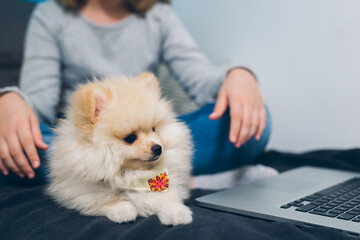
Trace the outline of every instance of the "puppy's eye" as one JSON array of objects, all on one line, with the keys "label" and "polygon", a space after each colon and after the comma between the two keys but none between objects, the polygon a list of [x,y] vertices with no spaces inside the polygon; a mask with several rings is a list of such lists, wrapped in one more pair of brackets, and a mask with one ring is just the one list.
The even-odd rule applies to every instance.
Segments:
[{"label": "puppy's eye", "polygon": [[124,138],[124,141],[130,144],[134,143],[136,141],[137,137],[135,134],[132,134],[128,135],[128,136]]},{"label": "puppy's eye", "polygon": [[153,126],[152,131],[155,132],[155,127],[154,128]]}]

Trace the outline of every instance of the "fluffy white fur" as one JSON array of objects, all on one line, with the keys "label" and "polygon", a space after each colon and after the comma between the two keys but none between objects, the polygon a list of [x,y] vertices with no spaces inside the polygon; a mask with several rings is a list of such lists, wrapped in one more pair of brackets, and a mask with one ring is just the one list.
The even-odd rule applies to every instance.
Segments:
[{"label": "fluffy white fur", "polygon": [[[57,136],[53,142],[51,158],[49,164],[51,181],[46,191],[59,203],[67,208],[76,209],[85,215],[104,216],[115,222],[121,223],[133,221],[139,216],[145,217],[156,213],[162,224],[170,225],[189,224],[192,220],[192,211],[182,203],[189,195],[188,187],[191,169],[192,144],[189,130],[185,125],[177,120],[168,101],[161,97],[161,92],[153,74],[144,73],[132,79],[124,78],[108,78],[81,86],[71,97],[70,105],[66,112],[66,119],[60,121],[56,130]],[[149,178],[154,176],[153,168],[158,164],[166,164],[169,174],[169,189],[165,192],[139,192],[126,189],[134,177],[145,177]],[[152,154],[150,148],[155,144],[162,145],[162,153],[157,161],[150,161]],[[132,133],[137,134],[137,140],[131,144],[125,142],[124,138]],[[154,126],[155,132],[151,131]]]}]

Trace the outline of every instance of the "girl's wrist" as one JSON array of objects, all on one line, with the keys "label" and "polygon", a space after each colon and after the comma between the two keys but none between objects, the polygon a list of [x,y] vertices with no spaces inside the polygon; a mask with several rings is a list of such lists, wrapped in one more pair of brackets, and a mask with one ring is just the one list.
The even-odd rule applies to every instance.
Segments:
[{"label": "girl's wrist", "polygon": [[5,91],[0,93],[0,97],[2,97],[6,95],[14,95],[18,93],[11,91]]},{"label": "girl's wrist", "polygon": [[256,76],[253,72],[253,71],[248,68],[240,66],[239,67],[235,67],[228,70],[226,74],[227,78],[230,74],[231,75],[235,73],[244,74],[244,73],[246,74],[250,74],[255,81],[257,82],[257,80]]}]

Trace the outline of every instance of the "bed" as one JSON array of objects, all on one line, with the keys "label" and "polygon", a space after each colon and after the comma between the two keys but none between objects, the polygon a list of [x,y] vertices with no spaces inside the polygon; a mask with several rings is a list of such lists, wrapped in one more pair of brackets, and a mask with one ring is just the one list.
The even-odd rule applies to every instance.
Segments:
[{"label": "bed", "polygon": [[[105,217],[94,217],[82,216],[74,211],[61,208],[45,195],[43,186],[23,187],[8,184],[2,180],[0,184],[0,239],[124,239],[128,240],[133,239],[226,239],[299,239],[303,240],[310,239],[358,239],[354,237],[345,235],[335,230],[310,227],[299,227],[289,223],[273,222],[209,209],[196,206],[194,199],[212,191],[196,190],[192,191],[191,197],[186,203],[193,211],[194,221],[190,225],[171,227],[161,225],[156,216],[151,216],[147,218],[138,218],[135,222],[124,224],[113,223]],[[353,149],[349,150],[324,150],[298,154],[285,153],[274,151],[269,151],[261,155],[255,162],[273,167],[281,172],[302,165],[322,166],[332,168],[356,171],[360,171],[360,149]]]}]

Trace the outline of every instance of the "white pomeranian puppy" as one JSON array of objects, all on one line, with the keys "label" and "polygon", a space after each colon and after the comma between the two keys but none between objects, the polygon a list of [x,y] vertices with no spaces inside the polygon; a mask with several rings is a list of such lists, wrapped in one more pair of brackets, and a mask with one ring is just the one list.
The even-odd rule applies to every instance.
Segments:
[{"label": "white pomeranian puppy", "polygon": [[84,215],[105,216],[111,220],[120,223],[133,221],[139,216],[145,217],[156,213],[162,224],[169,225],[189,224],[192,220],[192,211],[183,204],[183,200],[189,197],[189,183],[191,167],[192,146],[190,132],[186,125],[177,120],[168,101],[161,97],[161,91],[154,75],[150,73],[143,73],[134,78],[108,78],[81,86],[70,98],[70,105],[66,111],[66,119],[60,121],[56,131],[57,136],[52,145],[51,158],[49,162],[50,175],[50,182],[47,191],[58,203],[65,207],[78,210]]}]

